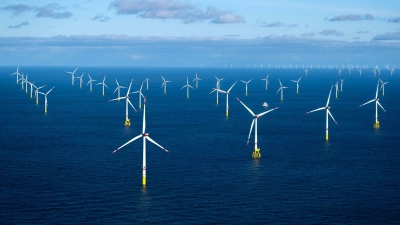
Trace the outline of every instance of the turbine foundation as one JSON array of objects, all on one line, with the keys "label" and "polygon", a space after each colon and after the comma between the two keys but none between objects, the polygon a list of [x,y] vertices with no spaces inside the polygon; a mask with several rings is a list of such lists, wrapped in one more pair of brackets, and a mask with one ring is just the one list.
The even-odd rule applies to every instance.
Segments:
[{"label": "turbine foundation", "polygon": [[142,179],[142,186],[146,186],[146,176],[143,176]]},{"label": "turbine foundation", "polygon": [[257,148],[253,150],[252,157],[253,159],[257,159],[261,158],[260,148]]},{"label": "turbine foundation", "polygon": [[380,128],[380,124],[378,120],[377,122],[374,123],[374,127],[375,129],[379,129]]},{"label": "turbine foundation", "polygon": [[126,119],[125,123],[123,124],[126,126],[130,126],[131,125],[130,120],[131,119]]}]

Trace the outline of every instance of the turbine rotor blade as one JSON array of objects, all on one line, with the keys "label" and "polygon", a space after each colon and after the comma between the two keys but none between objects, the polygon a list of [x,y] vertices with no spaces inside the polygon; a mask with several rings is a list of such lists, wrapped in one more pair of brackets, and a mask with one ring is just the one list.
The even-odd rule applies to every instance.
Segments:
[{"label": "turbine rotor blade", "polygon": [[252,110],[251,110],[241,101],[240,100],[240,99],[236,97],[239,102],[250,112],[252,116],[256,116],[255,115]]},{"label": "turbine rotor blade", "polygon": [[277,108],[274,108],[270,110],[264,112],[256,115],[258,117],[260,117],[266,114],[279,108],[280,107],[275,107]]},{"label": "turbine rotor blade", "polygon": [[133,138],[121,146],[119,147],[110,154],[113,154],[125,146],[138,139],[143,136],[142,135],[142,134],[139,135]]},{"label": "turbine rotor blade", "polygon": [[145,136],[145,138],[154,144],[162,149],[168,153],[170,153],[168,150],[160,145],[148,136]]},{"label": "turbine rotor blade", "polygon": [[371,100],[359,106],[360,107],[361,107],[374,101],[376,100],[374,99],[372,100]]},{"label": "turbine rotor blade", "polygon": [[250,138],[252,132],[253,126],[255,122],[255,120],[254,118],[251,124],[250,130],[247,142],[247,146],[249,144]]},{"label": "turbine rotor blade", "polygon": [[337,124],[336,120],[333,118],[332,114],[331,114],[329,109],[327,109],[328,111],[328,113],[335,123]]},{"label": "turbine rotor blade", "polygon": [[326,109],[326,107],[322,107],[308,112],[305,114],[307,114],[317,111],[321,110]]}]

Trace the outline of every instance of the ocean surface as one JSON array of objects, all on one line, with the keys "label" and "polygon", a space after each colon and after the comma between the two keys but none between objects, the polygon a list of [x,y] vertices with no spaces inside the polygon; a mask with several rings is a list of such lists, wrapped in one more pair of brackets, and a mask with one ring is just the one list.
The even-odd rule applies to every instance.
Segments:
[{"label": "ocean surface", "polygon": [[[399,128],[400,102],[400,74],[396,71],[392,77],[389,70],[382,69],[380,76],[375,77],[369,68],[361,75],[354,69],[351,76],[346,69],[339,77],[337,70],[311,69],[306,77],[302,69],[190,68],[79,67],[75,75],[79,76],[84,72],[82,89],[77,78],[71,85],[71,75],[64,71],[73,71],[76,67],[20,67],[18,71],[30,74],[27,78],[38,86],[46,85],[41,91],[47,91],[55,87],[48,95],[48,112],[44,113],[44,96],[40,95],[39,104],[26,92],[11,74],[16,71],[16,66],[2,66],[0,70],[1,117],[0,146],[0,224],[266,224],[400,224],[400,132]],[[117,97],[115,77],[124,87],[133,79],[131,91],[137,91],[144,80],[149,77],[148,90],[144,84],[143,93],[147,97],[146,114],[147,131],[152,139],[170,151],[166,152],[147,141],[147,186],[142,188],[142,139],[133,142],[114,154],[113,150],[141,133],[143,112],[139,107],[138,94],[132,94],[130,98],[137,112],[129,108],[130,127],[125,127],[125,101],[107,101]],[[260,106],[266,101],[270,108],[280,107],[258,119],[258,143],[262,156],[258,161],[251,158],[254,147],[254,130],[249,145],[246,144],[252,120],[250,113],[237,101],[236,96],[256,114],[266,111]],[[325,111],[307,112],[325,106],[331,86],[344,77],[343,90],[336,99],[334,89],[330,101],[331,112],[338,125],[329,117],[329,141],[325,141]],[[378,77],[387,82],[384,97],[379,90],[379,99],[386,112],[378,108],[380,129],[374,129],[375,115],[375,103],[359,106],[375,97]],[[216,85],[215,76],[225,79],[220,82],[221,90],[226,90],[237,80],[229,96],[229,117],[225,116],[226,95],[220,95],[216,105],[216,92],[209,94]],[[93,85],[93,92],[89,90],[87,73],[98,83],[106,76],[107,89],[102,97],[100,85]],[[186,98],[186,76],[193,87],[196,72],[200,80],[197,89],[190,89],[190,98]],[[280,99],[278,78],[288,88],[284,90],[284,101]],[[163,92],[161,75],[171,82],[167,84],[167,94]],[[248,86],[248,96],[245,95],[245,84],[240,81],[253,79]],[[296,95],[296,83],[289,81],[300,79],[300,90]],[[268,91],[263,80],[268,73],[269,77]],[[125,96],[127,89],[121,89],[121,95]]]}]

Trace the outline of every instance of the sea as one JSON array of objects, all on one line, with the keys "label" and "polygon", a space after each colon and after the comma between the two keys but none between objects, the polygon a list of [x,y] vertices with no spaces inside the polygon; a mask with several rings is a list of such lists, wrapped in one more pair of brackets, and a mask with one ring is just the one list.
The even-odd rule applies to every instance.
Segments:
[{"label": "sea", "polygon": [[[16,82],[16,66],[0,66],[0,126],[0,224],[400,224],[400,122],[400,76],[397,71],[391,76],[389,70],[382,69],[375,77],[371,69],[365,69],[361,76],[355,68],[350,75],[347,69],[339,75],[336,69],[309,69],[307,76],[302,69],[246,68],[101,67],[79,67],[74,76],[83,76],[82,89],[77,78],[72,86],[72,75],[65,72],[76,70],[74,66],[20,66],[18,70],[37,86],[47,85],[39,91],[46,92],[55,87],[48,95],[48,113],[44,112],[44,96],[39,94],[39,105],[30,96],[30,84],[27,90]],[[141,91],[146,98],[146,131],[153,140],[167,149],[169,153],[150,142],[146,141],[147,163],[147,186],[142,188],[143,142],[140,138],[111,155],[114,150],[142,133],[143,107],[139,108],[139,94],[130,94],[130,100],[138,112],[129,107],[130,127],[124,127],[126,100],[108,102],[117,97],[115,78],[125,88],[133,80],[130,92],[138,91],[143,81],[148,80]],[[258,146],[261,150],[261,159],[253,159],[254,129],[247,146],[247,141],[253,117],[236,98],[240,99],[255,115],[276,107],[280,107],[258,118]],[[331,87],[341,79],[345,79],[337,97],[333,86],[329,104],[331,113],[337,124],[329,117],[329,140],[325,141],[326,111],[322,110],[307,114],[311,110],[326,106]],[[386,82],[384,96],[380,88],[378,94],[379,102],[387,112],[378,107],[380,128],[375,130],[375,103],[359,106],[375,98],[379,78]],[[229,95],[229,114],[226,118],[226,94],[219,94],[218,105],[216,101],[216,78],[224,78],[220,83],[221,90],[227,90],[237,81]],[[103,97],[101,85],[94,85],[91,93],[88,84],[88,74],[99,83],[105,78],[106,89]],[[285,88],[282,101],[278,92],[279,79]],[[191,86],[188,99],[185,86],[187,77]],[[168,81],[166,91],[161,86],[163,82],[161,75]],[[201,79],[196,89],[194,80],[196,74]],[[244,81],[250,80],[247,97]],[[295,81],[301,78],[297,95]],[[126,96],[127,88],[121,90],[121,96]],[[270,106],[266,109],[261,107],[265,101]],[[268,89],[264,79],[268,75]]]}]

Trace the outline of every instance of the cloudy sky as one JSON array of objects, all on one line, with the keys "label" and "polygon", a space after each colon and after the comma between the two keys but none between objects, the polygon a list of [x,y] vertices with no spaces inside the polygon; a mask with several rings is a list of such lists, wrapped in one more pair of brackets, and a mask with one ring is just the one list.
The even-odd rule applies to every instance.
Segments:
[{"label": "cloudy sky", "polygon": [[376,64],[381,65],[396,64],[400,50],[400,0],[375,1],[355,0],[320,1],[308,0],[297,1],[293,0],[213,0],[75,0],[64,1],[48,0],[0,0],[0,65],[72,65],[149,66],[210,66],[267,64]]}]

